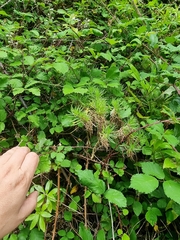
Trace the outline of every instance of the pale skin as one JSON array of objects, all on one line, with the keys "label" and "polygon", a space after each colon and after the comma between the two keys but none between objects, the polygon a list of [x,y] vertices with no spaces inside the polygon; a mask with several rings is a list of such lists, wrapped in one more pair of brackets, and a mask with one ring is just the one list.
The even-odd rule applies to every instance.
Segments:
[{"label": "pale skin", "polygon": [[36,191],[32,193],[27,197],[27,193],[29,189],[33,176],[38,164],[39,158],[36,153],[30,151],[28,147],[16,147],[9,150],[3,154],[0,158],[0,240],[4,236],[12,231],[35,209],[37,201],[38,194]]}]

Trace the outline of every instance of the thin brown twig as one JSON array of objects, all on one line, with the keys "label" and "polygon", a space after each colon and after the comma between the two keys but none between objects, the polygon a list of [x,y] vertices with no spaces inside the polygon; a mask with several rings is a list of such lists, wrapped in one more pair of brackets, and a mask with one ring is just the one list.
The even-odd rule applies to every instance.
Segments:
[{"label": "thin brown twig", "polygon": [[[136,129],[134,129],[124,137],[121,141],[121,143],[125,141],[129,136],[135,132],[136,132],[143,129],[153,126],[160,123],[172,123],[173,121],[174,120],[167,119],[165,120],[160,120],[155,122],[151,124],[147,124],[144,126],[140,127]],[[180,120],[180,118],[176,118],[176,120]]]},{"label": "thin brown twig", "polygon": [[54,240],[56,233],[56,229],[57,223],[59,212],[60,198],[60,168],[58,168],[57,183],[57,199],[56,210],[54,224],[52,235],[52,240]]}]

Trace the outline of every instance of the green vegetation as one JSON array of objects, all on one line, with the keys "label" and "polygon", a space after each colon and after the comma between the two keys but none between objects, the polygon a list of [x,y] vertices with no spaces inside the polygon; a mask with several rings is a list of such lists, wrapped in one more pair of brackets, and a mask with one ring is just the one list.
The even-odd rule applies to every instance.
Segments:
[{"label": "green vegetation", "polygon": [[70,239],[97,240],[120,239],[124,240],[165,239],[172,240],[180,238],[179,230],[180,202],[180,47],[180,11],[175,4],[164,4],[157,0],[145,2],[138,0],[134,1],[122,0],[101,1],[93,0],[72,1],[60,0],[16,0],[4,4],[0,1],[0,44],[0,153],[15,145],[26,146],[40,154],[40,162],[30,190],[38,189],[39,193],[37,208],[15,232],[3,238],[6,240],[30,240],[57,239],[66,240]]}]

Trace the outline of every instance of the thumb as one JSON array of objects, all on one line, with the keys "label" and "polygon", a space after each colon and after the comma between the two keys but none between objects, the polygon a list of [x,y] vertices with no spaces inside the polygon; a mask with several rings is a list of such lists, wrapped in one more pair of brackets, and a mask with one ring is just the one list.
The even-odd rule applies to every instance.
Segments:
[{"label": "thumb", "polygon": [[19,211],[19,215],[20,221],[22,221],[35,209],[37,202],[38,192],[36,191],[32,193],[25,199],[25,200]]}]

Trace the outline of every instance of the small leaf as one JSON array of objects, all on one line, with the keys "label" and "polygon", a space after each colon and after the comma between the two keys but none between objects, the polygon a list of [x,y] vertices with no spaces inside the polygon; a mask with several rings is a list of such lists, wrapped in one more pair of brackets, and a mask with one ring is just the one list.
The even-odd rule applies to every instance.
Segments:
[{"label": "small leaf", "polygon": [[180,183],[176,182],[172,180],[167,180],[169,181],[165,181],[163,184],[163,188],[166,195],[168,197],[179,204],[180,204]]},{"label": "small leaf", "polygon": [[0,51],[0,58],[6,58],[7,57],[7,53],[3,51]]},{"label": "small leaf", "polygon": [[152,225],[150,226],[155,226],[155,225],[157,222],[157,216],[162,216],[162,215],[159,209],[154,207],[153,207],[149,209],[145,215],[146,220]]},{"label": "small leaf", "polygon": [[164,160],[163,167],[164,168],[173,168],[171,169],[176,168],[177,168],[177,164],[174,160],[173,162],[173,159],[169,158],[167,158]]},{"label": "small leaf", "polygon": [[39,116],[35,115],[29,115],[28,118],[31,123],[36,127],[39,127],[40,124],[39,120]]},{"label": "small leaf", "polygon": [[30,231],[29,238],[29,240],[35,240],[33,239],[40,240],[44,240],[44,233],[40,231],[36,228],[34,228],[34,229]]},{"label": "small leaf", "polygon": [[32,94],[36,96],[40,96],[40,89],[38,88],[28,88],[30,89],[25,89],[27,90],[32,93]]},{"label": "small leaf", "polygon": [[127,203],[126,199],[123,194],[119,191],[115,189],[109,189],[104,193],[104,197],[110,201],[108,202],[110,202],[117,205],[117,206],[121,208],[126,207]]},{"label": "small leaf", "polygon": [[73,187],[70,192],[70,194],[73,194],[77,192],[78,190],[78,185],[77,185],[73,186]]},{"label": "small leaf", "polygon": [[68,211],[64,211],[64,217],[65,221],[71,221],[72,219],[72,212]]},{"label": "small leaf", "polygon": [[75,93],[79,93],[83,95],[86,93],[87,93],[88,89],[83,88],[79,87],[77,88],[75,88],[74,91]]},{"label": "small leaf", "polygon": [[125,232],[122,237],[122,240],[130,240],[130,238]]},{"label": "small leaf", "polygon": [[147,194],[152,192],[158,187],[159,183],[157,179],[151,176],[144,174],[136,174],[131,177],[131,181],[130,188],[132,188],[142,193],[146,193]]},{"label": "small leaf", "polygon": [[102,229],[101,229],[97,232],[97,236],[96,240],[106,240],[105,233],[106,232]]},{"label": "small leaf", "polygon": [[97,194],[92,193],[92,199],[94,203],[101,203],[101,196],[99,195],[95,195]]},{"label": "small leaf", "polygon": [[68,72],[69,71],[69,67],[68,66],[65,62],[60,62],[62,63],[53,63],[53,67],[60,73],[64,74]]},{"label": "small leaf", "polygon": [[88,187],[91,191],[97,194],[103,194],[105,191],[105,182],[103,180],[95,178],[94,174],[93,176],[93,171],[91,170],[77,170],[76,173],[78,176],[80,181],[83,185]]},{"label": "small leaf", "polygon": [[142,204],[140,202],[136,201],[134,201],[133,206],[133,210],[137,217],[138,216],[142,213]]},{"label": "small leaf", "polygon": [[142,162],[141,164],[143,173],[148,174],[146,175],[151,175],[157,177],[159,179],[164,179],[165,176],[163,170],[159,164],[151,162]]},{"label": "small leaf", "polygon": [[80,237],[84,240],[86,239],[87,240],[93,240],[93,235],[92,235],[90,230],[89,229],[85,227],[83,223],[80,223],[79,226],[79,233]]},{"label": "small leaf", "polygon": [[15,96],[24,92],[24,88],[15,88],[11,91],[13,91],[13,95]]},{"label": "small leaf", "polygon": [[6,119],[7,115],[6,111],[4,109],[0,109],[0,121],[2,122]]},{"label": "small leaf", "polygon": [[63,87],[63,94],[66,95],[70,94],[74,92],[74,88],[73,87],[71,84],[65,84]]},{"label": "small leaf", "polygon": [[33,65],[34,61],[34,57],[32,56],[25,56],[24,59],[24,64],[27,65],[31,65],[29,66]]},{"label": "small leaf", "polygon": [[0,133],[5,129],[5,125],[4,122],[0,122]]}]

